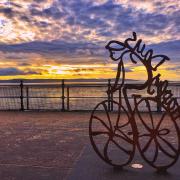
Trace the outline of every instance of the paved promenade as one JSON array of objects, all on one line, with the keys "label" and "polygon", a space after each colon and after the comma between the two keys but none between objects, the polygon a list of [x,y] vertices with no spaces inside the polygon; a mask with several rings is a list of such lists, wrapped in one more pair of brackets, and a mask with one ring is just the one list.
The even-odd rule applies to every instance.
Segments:
[{"label": "paved promenade", "polygon": [[[69,175],[67,180],[120,180],[179,180],[180,178],[180,170],[179,172],[180,164],[180,160],[172,167],[166,172],[164,173],[160,173],[156,172],[154,168],[151,167],[145,162],[143,160],[137,152],[132,162],[121,170],[122,169],[115,169],[103,162],[94,152],[91,147],[87,145],[83,152],[81,156],[75,165],[70,175]],[[141,167],[142,165],[142,168],[138,168],[136,167]],[[121,156],[121,154],[118,155]]]},{"label": "paved promenade", "polygon": [[0,180],[58,180],[65,179],[72,169],[75,161],[80,155],[87,140],[87,124],[89,117],[89,113],[80,113],[76,112],[72,113],[50,112],[0,112]]},{"label": "paved promenade", "polygon": [[[71,180],[77,180],[88,179],[92,180],[101,179],[124,179],[128,180],[139,179],[171,179],[175,180],[180,177],[179,170],[180,164],[178,163],[166,176],[161,176],[154,174],[154,169],[150,168],[137,156],[134,162],[143,164],[143,169],[135,170],[129,167],[123,171],[113,171],[113,169],[102,162],[97,156],[90,145],[88,134],[88,123],[90,115],[90,112],[0,112],[0,180],[62,180],[66,179]],[[137,124],[140,129],[142,124]],[[147,114],[143,116],[147,118]],[[168,123],[166,125],[170,127]]]}]

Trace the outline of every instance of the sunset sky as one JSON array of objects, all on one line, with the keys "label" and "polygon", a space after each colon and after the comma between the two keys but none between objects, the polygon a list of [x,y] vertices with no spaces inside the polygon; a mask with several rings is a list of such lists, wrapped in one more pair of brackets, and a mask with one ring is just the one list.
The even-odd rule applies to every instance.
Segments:
[{"label": "sunset sky", "polygon": [[[111,40],[117,40],[122,41],[131,36],[134,30],[137,34],[138,38],[142,38],[147,45],[147,49],[153,48],[156,54],[160,53],[169,56],[171,60],[163,64],[157,71],[163,74],[162,78],[179,81],[180,79],[180,0],[85,0],[2,0],[0,2],[0,79],[51,79],[100,78],[114,78],[116,70],[117,64],[112,62],[107,51],[104,47]],[[127,72],[127,78],[132,79],[144,79],[144,68],[140,65],[131,64],[128,60],[125,64]]]}]

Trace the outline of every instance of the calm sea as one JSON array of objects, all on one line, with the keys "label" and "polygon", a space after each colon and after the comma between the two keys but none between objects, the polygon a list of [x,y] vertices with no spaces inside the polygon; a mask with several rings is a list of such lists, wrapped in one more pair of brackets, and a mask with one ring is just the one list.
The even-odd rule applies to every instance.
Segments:
[{"label": "calm sea", "polygon": [[[108,88],[107,81],[89,82],[71,82],[65,81],[64,96],[65,96],[64,103],[65,109],[74,110],[90,110],[94,108],[96,104],[102,101],[107,99],[107,94],[106,92]],[[55,82],[53,83],[25,83],[23,90],[23,105],[25,109],[44,110],[48,109],[53,110],[62,110],[62,91],[61,82]],[[20,98],[21,94],[21,90],[18,82],[17,84],[13,83],[1,83],[0,88],[0,98],[1,96],[0,105],[0,110],[13,109],[21,109],[21,102]],[[171,89],[175,97],[180,97],[180,84],[169,85],[169,89]],[[128,93],[131,98],[131,94],[140,94],[143,96],[149,96],[145,91],[132,91]],[[119,96],[118,92],[114,94],[114,100],[117,101],[119,100],[118,96]],[[156,108],[156,104],[152,104],[152,109],[155,110]],[[140,82],[134,81],[130,81],[127,83],[138,83]],[[130,98],[131,105],[133,106],[133,99]],[[180,99],[178,99],[178,100],[180,104]]]}]

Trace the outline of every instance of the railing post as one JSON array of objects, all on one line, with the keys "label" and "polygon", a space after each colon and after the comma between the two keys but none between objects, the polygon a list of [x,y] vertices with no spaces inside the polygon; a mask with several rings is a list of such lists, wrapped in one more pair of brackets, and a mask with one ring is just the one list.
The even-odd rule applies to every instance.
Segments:
[{"label": "railing post", "polygon": [[107,92],[108,98],[108,111],[112,110],[111,109],[111,100],[110,102],[111,98],[110,92],[111,88],[111,79],[108,79],[108,94]]},{"label": "railing post", "polygon": [[67,110],[69,111],[70,110],[69,103],[70,99],[69,94],[69,86],[67,86]]},{"label": "railing post", "polygon": [[65,102],[64,89],[65,89],[64,80],[62,80],[62,85],[61,83],[62,91],[62,107],[61,111],[65,111]]},{"label": "railing post", "polygon": [[27,110],[29,110],[29,87],[27,85],[26,90],[26,96],[27,106]]},{"label": "railing post", "polygon": [[24,108],[23,97],[24,99],[23,94],[23,81],[21,79],[20,84],[20,95],[21,109],[19,110],[24,111]]}]

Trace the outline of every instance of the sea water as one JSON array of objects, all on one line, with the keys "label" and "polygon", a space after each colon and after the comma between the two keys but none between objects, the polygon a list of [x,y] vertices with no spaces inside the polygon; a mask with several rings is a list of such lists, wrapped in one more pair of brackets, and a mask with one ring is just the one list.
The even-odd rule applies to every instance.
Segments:
[{"label": "sea water", "polygon": [[[64,108],[71,110],[91,110],[99,103],[103,101],[108,99],[107,91],[108,89],[108,82],[93,82],[93,86],[90,82],[80,82],[67,83],[66,81],[64,89]],[[26,83],[23,88],[23,105],[24,109],[35,110],[47,110],[45,109],[53,110],[61,110],[63,102],[62,101],[62,88],[61,83],[57,84],[57,83],[46,84],[40,83]],[[21,109],[22,104],[21,103],[21,90],[19,84],[6,84],[0,84],[0,110]],[[147,94],[147,90],[139,91],[133,90],[129,92],[129,100],[132,107],[134,107],[134,101],[131,94],[138,94],[144,97],[150,96]],[[180,103],[180,85],[170,85],[168,89],[171,89],[174,96],[178,98],[178,102]],[[115,92],[113,95],[113,100],[119,102],[119,92]],[[158,105],[152,103],[152,110],[156,110]],[[125,107],[125,103],[122,96],[122,102]]]}]

